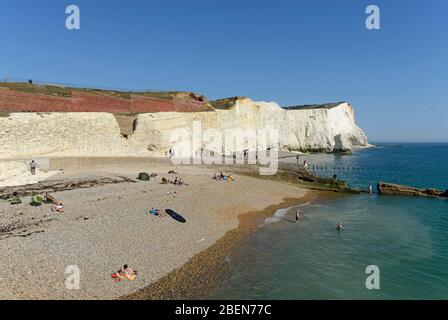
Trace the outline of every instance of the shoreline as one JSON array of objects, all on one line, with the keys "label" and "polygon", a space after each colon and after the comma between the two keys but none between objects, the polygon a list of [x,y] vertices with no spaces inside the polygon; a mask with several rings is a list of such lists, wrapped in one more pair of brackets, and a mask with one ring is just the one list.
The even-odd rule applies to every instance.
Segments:
[{"label": "shoreline", "polygon": [[226,259],[233,251],[237,249],[238,244],[244,241],[263,224],[265,219],[273,216],[278,210],[290,208],[294,210],[296,206],[309,202],[321,201],[332,198],[342,196],[330,191],[323,191],[307,190],[304,196],[297,198],[284,198],[281,203],[271,205],[260,211],[251,211],[244,213],[238,215],[239,225],[235,228],[230,230],[213,244],[203,250],[190,259],[180,268],[171,272],[152,284],[131,294],[119,298],[119,300],[189,300],[206,299],[208,293],[222,283],[229,274],[231,267]]}]

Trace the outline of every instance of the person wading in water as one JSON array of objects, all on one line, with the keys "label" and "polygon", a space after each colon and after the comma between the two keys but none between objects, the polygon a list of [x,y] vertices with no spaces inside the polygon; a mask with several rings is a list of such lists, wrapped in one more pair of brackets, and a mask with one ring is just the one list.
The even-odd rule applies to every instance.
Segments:
[{"label": "person wading in water", "polygon": [[295,219],[297,224],[299,222],[300,216],[300,209],[297,209],[296,214],[296,218]]}]

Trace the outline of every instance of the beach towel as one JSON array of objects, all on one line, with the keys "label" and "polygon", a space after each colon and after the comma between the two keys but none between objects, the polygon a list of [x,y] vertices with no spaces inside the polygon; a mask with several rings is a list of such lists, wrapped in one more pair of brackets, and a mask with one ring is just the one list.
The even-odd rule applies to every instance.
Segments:
[{"label": "beach towel", "polygon": [[111,273],[111,277],[117,282],[121,281],[122,279],[125,280],[133,281],[134,280],[138,277],[137,276],[136,274],[124,274],[116,272],[112,274]]}]

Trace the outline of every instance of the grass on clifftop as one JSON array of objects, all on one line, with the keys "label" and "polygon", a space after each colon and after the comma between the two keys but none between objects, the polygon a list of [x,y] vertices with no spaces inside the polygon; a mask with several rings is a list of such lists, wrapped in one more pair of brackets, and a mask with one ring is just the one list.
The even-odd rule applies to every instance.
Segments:
[{"label": "grass on clifftop", "polygon": [[341,104],[346,102],[341,101],[341,102],[330,103],[322,104],[317,104],[299,105],[293,106],[283,107],[283,109],[291,110],[295,110],[299,109],[303,110],[308,109],[330,109],[336,107]]},{"label": "grass on clifftop", "polygon": [[75,91],[96,94],[101,94],[126,99],[130,99],[132,95],[138,95],[155,98],[170,100],[172,97],[182,95],[190,95],[190,92],[174,91],[157,91],[153,92],[149,91],[126,91],[106,90],[90,88],[81,88],[67,87],[56,85],[40,85],[18,82],[0,82],[0,87],[6,88],[17,91],[22,92],[47,95],[61,97],[71,97],[71,91]]},{"label": "grass on clifftop", "polygon": [[245,99],[247,97],[239,96],[235,96],[237,97],[232,97],[220,99],[212,101],[209,102],[211,106],[216,109],[220,109],[225,110],[230,108],[234,105],[237,100]]}]

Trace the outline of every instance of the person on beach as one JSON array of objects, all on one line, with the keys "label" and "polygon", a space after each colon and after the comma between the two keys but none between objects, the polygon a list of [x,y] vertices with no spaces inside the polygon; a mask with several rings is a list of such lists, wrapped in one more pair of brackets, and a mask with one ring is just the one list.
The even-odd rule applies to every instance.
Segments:
[{"label": "person on beach", "polygon": [[132,270],[126,263],[121,269],[116,272],[117,273],[112,274],[112,278],[114,278],[116,282],[118,282],[122,280],[122,279],[133,280],[137,277],[137,272],[136,270]]},{"label": "person on beach", "polygon": [[30,164],[31,175],[35,175],[36,171],[36,164],[35,160],[32,160]]},{"label": "person on beach", "polygon": [[373,194],[373,192],[372,185],[369,185],[369,194]]},{"label": "person on beach", "polygon": [[15,205],[23,203],[22,202],[18,194],[18,192],[13,192],[10,202],[11,205]]},{"label": "person on beach", "polygon": [[342,223],[342,222],[339,222],[336,228],[339,232],[340,231],[345,228],[343,226]]},{"label": "person on beach", "polygon": [[44,198],[46,202],[51,203],[58,203],[57,199],[53,196],[48,193],[50,192],[46,192]]},{"label": "person on beach", "polygon": [[296,222],[297,223],[298,223],[300,218],[300,209],[297,209],[296,214],[296,218],[295,216]]},{"label": "person on beach", "polygon": [[165,217],[167,215],[161,210],[156,208],[153,208],[150,210],[150,214],[155,216],[159,216],[161,219],[161,217]]},{"label": "person on beach", "polygon": [[307,170],[308,170],[309,166],[307,160],[304,160],[303,165],[304,169]]},{"label": "person on beach", "polygon": [[51,209],[52,212],[58,212],[63,213],[64,211],[64,206],[61,202],[57,201],[54,201],[52,206]]},{"label": "person on beach", "polygon": [[175,152],[173,148],[170,148],[169,153],[169,157],[171,161],[175,156]]}]

